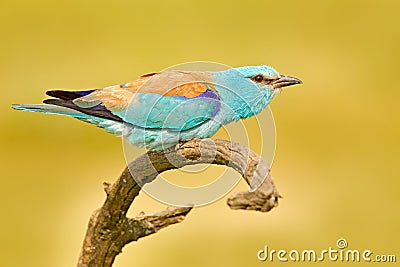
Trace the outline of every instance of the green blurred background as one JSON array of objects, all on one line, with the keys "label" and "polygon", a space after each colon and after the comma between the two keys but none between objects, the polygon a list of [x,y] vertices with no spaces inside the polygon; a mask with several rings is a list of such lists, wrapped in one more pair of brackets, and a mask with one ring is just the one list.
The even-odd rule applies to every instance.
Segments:
[{"label": "green blurred background", "polygon": [[[0,77],[2,94],[0,99],[1,151],[1,214],[0,249],[2,266],[72,266],[76,264],[89,216],[104,200],[102,181],[114,181],[124,167],[121,140],[92,126],[69,118],[12,111],[11,103],[36,103],[42,100],[46,89],[58,88],[77,89],[102,87],[132,80],[141,74],[160,70],[175,64],[197,60],[214,61],[233,66],[267,64],[276,67],[280,72],[302,78],[304,84],[286,90],[271,103],[277,127],[277,150],[272,170],[277,185],[284,197],[277,208],[266,214],[242,211],[231,211],[225,204],[226,198],[207,206],[195,209],[183,223],[172,226],[127,246],[116,260],[115,266],[240,266],[283,265],[278,262],[258,262],[256,252],[267,244],[271,249],[311,249],[320,250],[334,247],[338,237],[346,238],[351,249],[369,249],[378,254],[395,254],[400,262],[399,229],[400,220],[399,173],[400,124],[398,103],[400,95],[398,82],[400,36],[399,1],[148,1],[91,1],[87,0],[55,1],[22,1],[1,0],[0,5]],[[140,211],[153,212],[163,209],[163,205],[141,193],[130,215]],[[245,189],[242,182],[235,190]]]}]

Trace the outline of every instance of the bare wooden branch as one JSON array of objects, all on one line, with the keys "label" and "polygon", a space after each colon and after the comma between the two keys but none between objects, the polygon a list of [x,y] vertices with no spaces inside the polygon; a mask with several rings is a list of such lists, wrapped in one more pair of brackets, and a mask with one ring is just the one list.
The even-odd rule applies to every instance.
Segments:
[{"label": "bare wooden branch", "polygon": [[192,207],[180,207],[170,208],[154,214],[140,214],[133,218],[127,218],[126,214],[135,197],[139,194],[142,185],[154,180],[158,174],[164,171],[194,164],[209,163],[229,166],[239,172],[250,186],[251,190],[246,192],[239,192],[228,198],[227,204],[233,209],[257,210],[263,213],[277,206],[279,194],[270,175],[268,163],[256,154],[243,145],[223,140],[196,139],[159,152],[151,151],[135,159],[123,172],[117,181],[112,185],[104,183],[104,187],[107,197],[102,207],[94,212],[91,216],[77,267],[90,266],[111,266],[117,256],[125,245],[142,237],[152,234],[169,225],[181,222],[190,211]]}]

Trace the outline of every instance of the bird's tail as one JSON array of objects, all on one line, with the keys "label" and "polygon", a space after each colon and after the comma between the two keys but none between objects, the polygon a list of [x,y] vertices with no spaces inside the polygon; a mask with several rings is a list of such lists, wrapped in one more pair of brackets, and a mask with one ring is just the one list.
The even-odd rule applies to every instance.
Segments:
[{"label": "bird's tail", "polygon": [[77,118],[86,118],[91,114],[86,114],[81,110],[77,110],[74,106],[72,102],[75,99],[89,94],[95,91],[94,90],[78,91],[51,90],[45,93],[50,96],[57,98],[55,99],[47,99],[43,101],[46,104],[13,104],[12,106],[14,109],[33,112],[38,112],[50,114],[57,114],[69,116]]},{"label": "bird's tail", "polygon": [[45,104],[13,104],[12,107],[13,108],[17,110],[20,110],[32,112],[39,112],[49,114],[56,114],[69,116],[80,119],[82,118],[86,118],[89,116],[88,115],[78,111],[64,107],[60,106]]},{"label": "bird's tail", "polygon": [[95,107],[87,108],[82,108],[74,104],[72,100],[90,93],[94,90],[74,92],[64,91],[56,90],[58,91],[51,91],[45,92],[50,96],[56,97],[59,99],[47,99],[43,101],[46,104],[12,104],[13,109],[33,112],[37,112],[49,114],[54,114],[70,116],[95,125],[105,129],[108,132],[115,134],[122,134],[123,128],[123,123],[121,119],[110,112],[100,105]]}]

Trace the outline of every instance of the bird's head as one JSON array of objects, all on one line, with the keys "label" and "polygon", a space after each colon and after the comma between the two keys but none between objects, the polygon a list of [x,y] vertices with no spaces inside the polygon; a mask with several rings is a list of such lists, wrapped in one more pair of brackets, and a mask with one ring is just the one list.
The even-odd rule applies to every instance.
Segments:
[{"label": "bird's head", "polygon": [[273,67],[262,65],[260,66],[248,66],[236,68],[232,68],[222,72],[218,75],[216,75],[216,81],[222,85],[217,89],[220,93],[222,100],[228,105],[242,118],[246,118],[258,113],[267,106],[274,96],[280,92],[281,88],[302,83],[298,78],[282,75],[273,68]]},{"label": "bird's head", "polygon": [[286,87],[291,85],[300,84],[303,82],[297,78],[289,76],[282,75],[276,71],[273,67],[262,65],[260,66],[249,66],[237,68],[233,70],[237,71],[240,76],[249,80],[257,87],[261,90],[265,90],[269,92],[273,96],[280,92],[281,88]]}]

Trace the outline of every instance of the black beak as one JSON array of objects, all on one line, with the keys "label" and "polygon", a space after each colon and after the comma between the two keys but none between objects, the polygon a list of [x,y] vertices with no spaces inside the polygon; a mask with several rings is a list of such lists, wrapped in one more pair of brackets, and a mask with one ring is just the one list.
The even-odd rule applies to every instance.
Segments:
[{"label": "black beak", "polygon": [[302,84],[302,81],[299,79],[294,77],[286,76],[282,75],[281,77],[273,81],[270,85],[271,85],[276,89],[280,88],[297,84]]}]

